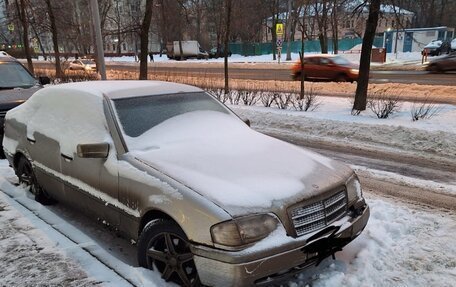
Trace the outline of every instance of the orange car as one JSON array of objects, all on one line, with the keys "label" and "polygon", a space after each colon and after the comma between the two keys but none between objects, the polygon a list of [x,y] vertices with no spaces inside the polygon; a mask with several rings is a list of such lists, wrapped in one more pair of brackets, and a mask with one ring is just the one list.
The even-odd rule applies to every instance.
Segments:
[{"label": "orange car", "polygon": [[[305,79],[331,80],[339,82],[352,82],[357,80],[359,71],[357,66],[340,55],[328,55],[313,55],[304,57],[304,75]],[[293,80],[300,80],[301,76],[301,62],[298,60],[292,67],[292,74]]]}]

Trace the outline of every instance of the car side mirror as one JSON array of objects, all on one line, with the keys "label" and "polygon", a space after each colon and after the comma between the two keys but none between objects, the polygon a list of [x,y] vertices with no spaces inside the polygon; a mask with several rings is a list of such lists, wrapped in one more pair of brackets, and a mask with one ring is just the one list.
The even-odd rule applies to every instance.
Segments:
[{"label": "car side mirror", "polygon": [[78,157],[83,158],[107,158],[109,153],[109,144],[107,143],[97,143],[93,144],[78,144],[77,147],[77,153]]},{"label": "car side mirror", "polygon": [[50,84],[50,78],[46,76],[40,76],[39,78],[39,82],[41,85],[45,85]]}]

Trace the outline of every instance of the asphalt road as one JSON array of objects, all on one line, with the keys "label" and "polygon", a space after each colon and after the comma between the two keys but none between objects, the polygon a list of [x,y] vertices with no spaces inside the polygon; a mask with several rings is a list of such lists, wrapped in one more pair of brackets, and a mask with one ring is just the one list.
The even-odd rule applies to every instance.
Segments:
[{"label": "asphalt road", "polygon": [[[452,72],[443,74],[434,74],[424,71],[371,71],[371,83],[401,83],[410,84],[412,83],[430,85],[456,85],[456,73]],[[168,65],[161,63],[159,64],[149,64],[149,71],[151,73],[172,76],[192,76],[205,77],[224,78],[223,66],[219,63],[192,63],[187,65],[187,63],[179,63],[179,65]],[[279,68],[267,68],[266,64],[260,68],[256,68],[250,64],[242,68],[238,62],[235,66],[230,68],[229,73],[230,78],[235,79],[266,80],[291,81],[289,66],[283,66]],[[107,63],[107,70],[128,71],[139,71],[139,64],[135,63],[121,64]],[[33,64],[38,68],[52,68],[52,63],[44,63],[42,62]]]}]

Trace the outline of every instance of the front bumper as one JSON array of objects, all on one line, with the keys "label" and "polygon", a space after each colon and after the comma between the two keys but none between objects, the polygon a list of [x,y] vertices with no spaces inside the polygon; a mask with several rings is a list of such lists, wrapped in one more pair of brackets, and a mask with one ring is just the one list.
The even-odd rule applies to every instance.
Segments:
[{"label": "front bumper", "polygon": [[209,286],[266,286],[279,283],[308,267],[318,263],[322,258],[327,257],[339,250],[359,235],[366,226],[370,213],[367,203],[360,214],[348,215],[329,226],[334,232],[325,233],[317,237],[313,236],[304,238],[299,237],[281,245],[277,242],[274,247],[263,250],[254,246],[245,250],[236,252],[224,251],[207,247],[193,246],[194,259],[202,284]]}]

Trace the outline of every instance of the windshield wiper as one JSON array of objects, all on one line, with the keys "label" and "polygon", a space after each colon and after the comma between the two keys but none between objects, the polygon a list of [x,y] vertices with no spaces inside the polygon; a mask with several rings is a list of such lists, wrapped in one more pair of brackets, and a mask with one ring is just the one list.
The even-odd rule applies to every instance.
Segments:
[{"label": "windshield wiper", "polygon": [[0,90],[6,90],[13,89],[16,87],[0,87]]}]

